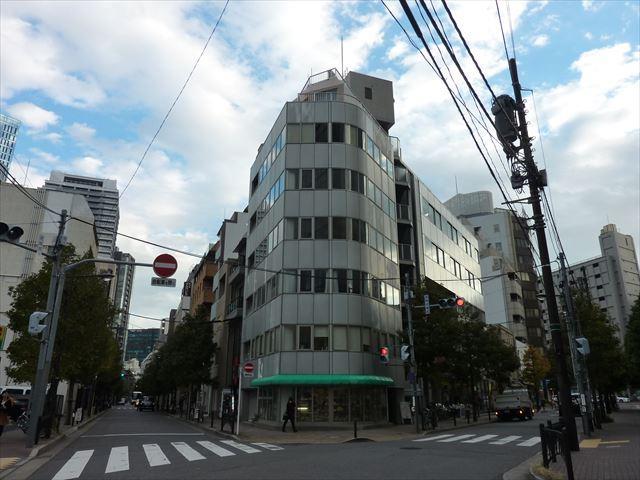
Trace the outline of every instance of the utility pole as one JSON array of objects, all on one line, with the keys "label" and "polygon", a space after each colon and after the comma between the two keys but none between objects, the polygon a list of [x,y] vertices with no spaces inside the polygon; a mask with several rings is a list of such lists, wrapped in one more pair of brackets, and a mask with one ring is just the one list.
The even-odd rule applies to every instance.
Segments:
[{"label": "utility pole", "polygon": [[533,158],[524,105],[522,97],[515,58],[510,58],[509,67],[515,97],[521,141],[520,147],[524,150],[524,165],[526,169],[529,186],[530,196],[529,200],[532,206],[534,225],[539,249],[545,294],[548,308],[550,328],[556,357],[561,417],[566,427],[571,450],[578,451],[579,447],[576,427],[572,407],[570,391],[564,346],[549,257],[545,228],[544,217],[541,205],[540,191],[546,183]]},{"label": "utility pole", "polygon": [[67,214],[67,210],[61,210],[58,232],[54,246],[52,270],[51,275],[47,301],[46,312],[48,313],[46,327],[42,335],[35,381],[31,392],[30,409],[30,420],[27,431],[26,448],[32,448],[37,442],[37,437],[39,430],[39,421],[43,411],[49,375],[50,363],[47,366],[46,359],[48,355],[48,350],[53,350],[53,344],[55,340],[55,329],[52,329],[52,314],[55,307],[56,292],[58,283],[58,279],[61,262],[61,254],[63,246],[63,237]]},{"label": "utility pole", "polygon": [[412,386],[415,412],[416,430],[417,434],[421,432],[423,414],[417,390],[417,365],[415,357],[414,338],[414,334],[412,320],[413,292],[411,290],[409,278],[409,274],[405,272],[405,288],[404,299],[407,312],[407,326],[409,339],[410,351],[411,352],[409,366],[410,364],[409,378]]},{"label": "utility pole", "polygon": [[592,407],[591,394],[589,386],[587,368],[583,356],[577,352],[575,339],[581,335],[579,320],[576,315],[568,279],[566,268],[566,261],[564,252],[560,252],[559,257],[563,281],[563,291],[566,308],[567,310],[569,342],[573,367],[577,382],[581,400],[580,404],[581,408],[583,429],[583,433],[590,436],[592,431]]}]

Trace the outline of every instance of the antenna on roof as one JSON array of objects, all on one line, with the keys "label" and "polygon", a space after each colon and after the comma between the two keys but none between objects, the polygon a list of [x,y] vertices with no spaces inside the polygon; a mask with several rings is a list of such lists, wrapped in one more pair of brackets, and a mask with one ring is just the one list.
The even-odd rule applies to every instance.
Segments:
[{"label": "antenna on roof", "polygon": [[341,75],[344,79],[344,59],[343,42],[343,37],[341,34]]},{"label": "antenna on roof", "polygon": [[457,176],[454,176],[455,184],[456,194],[460,193],[458,191]]}]

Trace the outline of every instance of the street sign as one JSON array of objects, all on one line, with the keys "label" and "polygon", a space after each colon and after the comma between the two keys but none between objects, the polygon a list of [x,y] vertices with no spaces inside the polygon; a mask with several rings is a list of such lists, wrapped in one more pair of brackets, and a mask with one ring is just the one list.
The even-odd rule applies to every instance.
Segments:
[{"label": "street sign", "polygon": [[253,377],[254,373],[254,364],[251,362],[246,362],[243,367],[243,376],[246,377]]},{"label": "street sign", "polygon": [[429,315],[431,312],[430,303],[430,299],[428,294],[424,294],[423,300],[424,304],[424,310],[426,315]]},{"label": "street sign", "polygon": [[177,262],[175,258],[171,255],[167,254],[162,254],[157,256],[153,263],[153,269],[157,276],[165,278],[170,277],[176,272],[177,268]]},{"label": "street sign", "polygon": [[153,286],[174,287],[176,286],[176,279],[172,278],[168,278],[152,277],[151,280],[151,285]]}]

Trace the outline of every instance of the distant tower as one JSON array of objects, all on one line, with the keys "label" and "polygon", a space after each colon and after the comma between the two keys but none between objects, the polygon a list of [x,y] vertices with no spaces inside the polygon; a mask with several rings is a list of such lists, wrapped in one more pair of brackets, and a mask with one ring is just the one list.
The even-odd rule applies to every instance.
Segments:
[{"label": "distant tower", "polygon": [[6,181],[7,177],[6,172],[8,172],[14,151],[17,133],[21,124],[19,120],[0,113],[0,164],[3,168],[0,168],[0,181]]}]

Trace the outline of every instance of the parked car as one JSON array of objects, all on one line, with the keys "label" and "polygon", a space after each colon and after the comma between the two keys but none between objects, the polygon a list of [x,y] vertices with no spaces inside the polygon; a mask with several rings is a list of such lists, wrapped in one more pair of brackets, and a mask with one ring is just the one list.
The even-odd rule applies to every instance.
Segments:
[{"label": "parked car", "polygon": [[138,406],[138,411],[141,411],[148,410],[153,412],[155,409],[155,405],[153,397],[148,396],[144,396],[143,395],[142,400],[139,401]]},{"label": "parked car", "polygon": [[621,396],[616,396],[616,399],[618,403],[629,403],[630,401],[629,397]]},{"label": "parked car", "polygon": [[117,405],[125,405],[126,403],[126,399],[125,397],[121,397],[117,402]]}]

